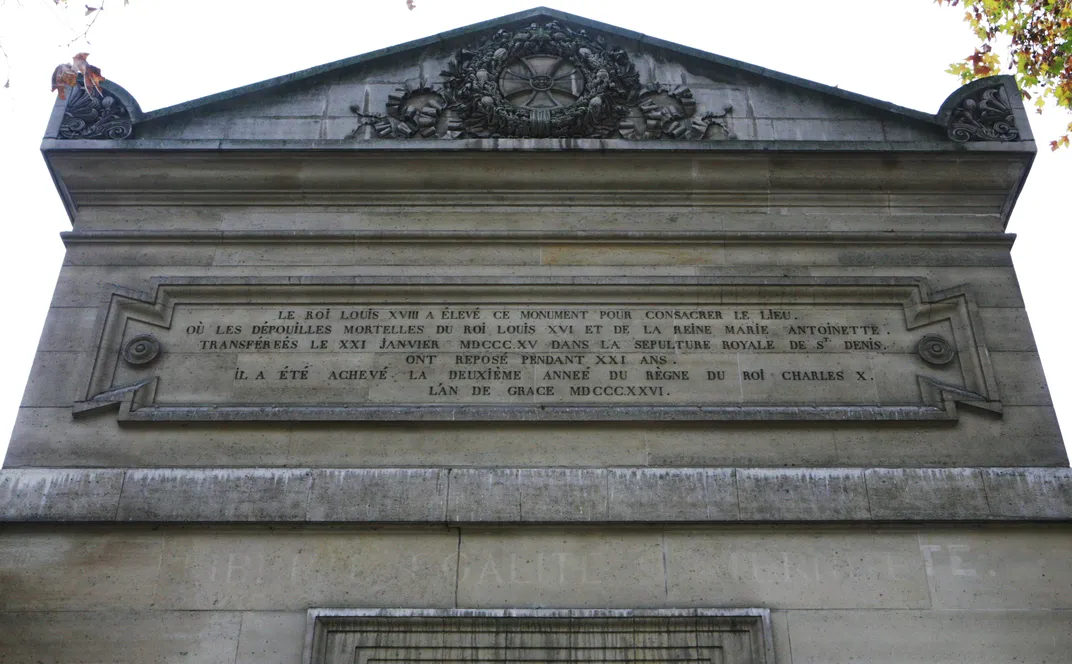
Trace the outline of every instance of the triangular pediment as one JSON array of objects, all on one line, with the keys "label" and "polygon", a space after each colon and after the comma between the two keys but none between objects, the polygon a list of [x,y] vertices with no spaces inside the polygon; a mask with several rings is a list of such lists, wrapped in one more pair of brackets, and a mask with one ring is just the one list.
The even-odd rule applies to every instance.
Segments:
[{"label": "triangular pediment", "polygon": [[[898,106],[549,9],[540,8],[143,114],[120,87],[109,88],[129,110],[132,138],[149,140],[300,141],[412,141],[477,139],[596,139],[605,141],[776,142],[928,142],[952,140],[947,119]],[[59,138],[117,138],[116,130],[81,136],[57,127]],[[1001,89],[1000,100],[1011,113],[1020,105]],[[75,95],[74,101],[92,105],[94,100]]]}]

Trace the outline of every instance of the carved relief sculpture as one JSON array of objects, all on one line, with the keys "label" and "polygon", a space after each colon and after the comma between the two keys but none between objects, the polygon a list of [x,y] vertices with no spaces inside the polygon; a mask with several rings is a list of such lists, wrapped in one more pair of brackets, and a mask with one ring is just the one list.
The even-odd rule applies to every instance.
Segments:
[{"label": "carved relief sculpture", "polygon": [[131,136],[133,127],[129,111],[119,99],[107,90],[102,90],[99,95],[88,92],[81,86],[73,87],[71,96],[66,106],[63,119],[59,129],[59,137],[63,139],[124,139]]},{"label": "carved relief sculpture", "polygon": [[366,114],[357,106],[350,107],[362,120],[350,138],[361,136],[363,126],[371,126],[378,137],[399,139],[420,138],[577,138],[676,139],[735,138],[725,120],[732,111],[730,106],[698,116],[692,93],[686,86],[643,85],[629,54],[604,39],[553,21],[514,30],[501,30],[472,47],[462,49],[442,73],[442,83],[431,86],[423,80],[396,91],[389,99],[384,113]]},{"label": "carved relief sculpture", "polygon": [[950,116],[947,128],[948,135],[954,142],[985,141],[1016,141],[1021,138],[1016,126],[1011,106],[1001,86],[983,88],[961,100]]}]

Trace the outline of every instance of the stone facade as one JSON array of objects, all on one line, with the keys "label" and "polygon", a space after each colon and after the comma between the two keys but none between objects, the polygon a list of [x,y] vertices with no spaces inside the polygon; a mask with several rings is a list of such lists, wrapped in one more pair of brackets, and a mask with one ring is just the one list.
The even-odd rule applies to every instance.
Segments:
[{"label": "stone facade", "polygon": [[[0,482],[0,662],[328,662],[391,658],[554,660],[697,659],[732,662],[1059,662],[1072,645],[1071,473],[1011,261],[1005,224],[1036,150],[1017,90],[1002,76],[960,89],[932,116],[542,8],[147,114],[116,84],[57,103],[42,149],[72,218],[66,254]],[[371,650],[361,633],[394,635]]]}]

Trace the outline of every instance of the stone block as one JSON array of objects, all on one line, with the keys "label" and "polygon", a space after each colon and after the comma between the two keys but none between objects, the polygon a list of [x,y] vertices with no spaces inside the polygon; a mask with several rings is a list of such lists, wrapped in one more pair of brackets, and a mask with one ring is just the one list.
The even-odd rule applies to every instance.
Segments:
[{"label": "stone block", "polygon": [[[276,424],[222,425],[195,424],[178,427],[156,428],[129,428],[118,425],[114,409],[73,420],[69,406],[65,408],[21,408],[17,417],[6,462],[7,466],[181,467],[218,465],[235,466],[284,466],[291,458],[291,431],[289,426]],[[301,465],[329,465],[330,458]]]},{"label": "stone block", "polygon": [[283,521],[304,519],[311,486],[312,475],[310,471],[264,471],[256,469],[175,469],[127,471],[117,518],[128,521],[172,520],[177,521],[221,521],[228,522],[250,520]]},{"label": "stone block", "polygon": [[0,469],[0,521],[33,521],[70,520],[72,514],[77,515],[79,521],[113,520],[116,515],[124,473],[120,470],[76,470],[68,471],[61,469],[38,470],[32,469]]},{"label": "stone block", "polygon": [[[517,467],[555,465],[586,467],[613,465],[642,465],[647,459],[640,433],[613,426],[582,426],[550,423],[535,427],[503,422],[495,425],[452,423],[443,426],[430,423],[400,423],[388,425],[293,425],[290,465],[309,466],[379,466],[394,467],[413,464],[416,457],[423,465],[448,467],[485,466]],[[255,449],[245,450],[245,464],[257,464]]]},{"label": "stone block", "polygon": [[544,245],[541,250],[541,264],[549,265],[697,265],[722,264],[726,263],[725,248],[721,243],[715,244],[707,245],[666,244],[658,245],[624,245],[552,244]]},{"label": "stone block", "polygon": [[69,245],[65,254],[64,264],[74,266],[207,266],[212,264],[216,248],[210,244],[164,242],[150,243],[141,241],[125,242],[120,240],[106,243],[79,244]]},{"label": "stone block", "polygon": [[301,661],[303,646],[305,641],[306,617],[305,612],[243,612],[241,616],[241,627],[235,664],[295,664]]},{"label": "stone block", "polygon": [[290,242],[280,243],[229,243],[218,245],[215,249],[213,264],[219,266],[308,265],[355,265],[353,244],[343,243],[311,244],[302,242],[296,237]]},{"label": "stone block", "polygon": [[1025,468],[1007,469],[985,468],[982,472],[991,514],[997,518],[1013,518],[1020,517],[1066,519],[1072,511],[1072,468],[1047,468],[1041,469]]},{"label": "stone block", "polygon": [[246,140],[250,139],[265,140],[278,139],[276,140],[315,139],[320,137],[321,121],[319,117],[311,118],[285,117],[265,118],[261,117],[247,118],[236,117],[228,120],[223,138],[230,140]]},{"label": "stone block", "polygon": [[313,471],[312,487],[306,516],[309,521],[419,522],[443,521],[445,517],[447,488],[447,471],[438,469],[338,469]]},{"label": "stone block", "polygon": [[836,442],[837,459],[827,465],[887,467],[906,466],[1032,466],[1067,465],[1067,458],[1056,416],[1051,407],[1011,406],[1004,408],[1001,417],[964,408],[958,410],[959,419],[956,425],[921,426],[895,423],[884,423],[880,425],[846,424],[833,430],[832,435]]},{"label": "stone block", "polygon": [[775,656],[778,662],[792,662],[791,645],[789,636],[788,611],[771,611],[771,630]]},{"label": "stone block", "polygon": [[735,520],[738,514],[736,489],[733,469],[691,469],[621,468],[608,470],[608,503],[610,520],[632,522]]},{"label": "stone block", "polygon": [[868,520],[870,515],[863,470],[811,469],[780,470],[776,469],[741,469],[737,473],[741,520],[784,520],[788,521],[833,520]]},{"label": "stone block", "polygon": [[923,608],[930,606],[926,578],[915,534],[782,528],[777,530],[769,527],[734,530],[670,530],[666,531],[667,601],[670,606],[763,606],[775,609],[798,608]]},{"label": "stone block", "polygon": [[584,532],[573,530],[528,530],[462,531],[458,581],[457,606],[464,608],[532,608],[553,606],[559,608],[645,608],[665,605],[662,549],[659,532]]},{"label": "stone block", "polygon": [[358,529],[260,529],[172,530],[166,535],[156,595],[157,607],[188,610],[301,611],[311,606],[412,607],[443,607],[453,605],[457,564],[458,534],[442,528],[409,531]]},{"label": "stone block", "polygon": [[608,515],[608,502],[610,498],[607,486],[607,472],[598,469],[544,468],[540,469],[519,469],[518,474],[521,520],[532,522],[568,522],[605,521]]},{"label": "stone block", "polygon": [[478,523],[483,521],[518,522],[522,521],[521,494],[517,469],[452,469],[449,474],[449,489],[447,509],[447,517],[449,521],[459,523]]},{"label": "stone block", "polygon": [[70,407],[74,401],[83,398],[85,385],[78,379],[85,375],[83,367],[93,360],[88,353],[68,352],[37,352],[30,373],[21,403],[22,407]]},{"label": "stone block", "polygon": [[269,94],[262,94],[233,104],[232,113],[259,118],[272,117],[291,117],[312,116],[319,117],[324,113],[330,85],[322,82],[318,83],[304,83],[296,87],[292,86],[285,91],[274,91]]},{"label": "stone block", "polygon": [[942,520],[943,516],[950,519],[988,519],[990,515],[980,469],[952,468],[892,469],[866,469],[866,482],[872,517],[877,520],[911,520],[915,519]]},{"label": "stone block", "polygon": [[976,664],[1006,664],[1017,661],[1034,664],[1065,662],[1072,647],[1072,611],[790,611],[788,615],[793,664],[828,664],[832,662],[866,662],[870,664],[923,664],[965,662]]},{"label": "stone block", "polygon": [[817,119],[773,118],[774,139],[784,141],[884,141],[885,137],[882,122],[877,120]]},{"label": "stone block", "polygon": [[124,611],[110,612],[50,612],[0,613],[0,661],[4,664],[61,664],[117,662],[166,663],[187,661],[202,664],[234,664],[241,618],[240,614],[214,611]]},{"label": "stone block", "polygon": [[1040,358],[1037,353],[991,352],[990,356],[1003,403],[1010,405],[1026,405],[1047,406],[1051,404],[1050,396]]},{"label": "stone block", "polygon": [[493,265],[541,265],[540,247],[534,244],[491,244],[437,243],[433,244],[381,243],[357,243],[354,248],[355,263],[359,265],[400,265],[404,266],[419,265],[462,266]]},{"label": "stone block", "polygon": [[648,450],[646,463],[637,465],[698,467],[707,466],[772,466],[795,465],[816,467],[840,465],[833,431],[828,425],[798,424],[785,428],[767,425],[759,427],[740,423],[721,423],[717,429],[707,425],[650,426],[641,434]]},{"label": "stone block", "polygon": [[94,349],[98,339],[93,339],[99,309],[90,307],[49,308],[37,350],[44,352],[54,351],[63,352],[81,352]]},{"label": "stone block", "polygon": [[1045,529],[1027,529],[970,531],[961,529],[935,530],[920,533],[919,544],[927,569],[933,608],[983,610],[1072,609],[1072,571],[1067,563],[1068,553],[1072,548],[1072,529],[1065,523]]},{"label": "stone block", "polygon": [[979,308],[979,314],[982,324],[988,349],[992,352],[1012,351],[1017,352],[1033,352],[1037,350],[1026,309],[1020,308],[988,308]]},{"label": "stone block", "polygon": [[0,611],[35,610],[87,611],[112,609],[147,610],[153,606],[153,593],[159,568],[162,545],[160,533],[142,532],[101,532],[68,529],[50,532],[32,527],[10,527],[0,532],[0,605]]},{"label": "stone block", "polygon": [[827,96],[813,93],[793,87],[784,86],[779,84],[767,85],[751,85],[747,87],[748,99],[756,118],[809,118],[858,119],[872,117],[875,113],[870,109],[849,102],[833,99]]}]

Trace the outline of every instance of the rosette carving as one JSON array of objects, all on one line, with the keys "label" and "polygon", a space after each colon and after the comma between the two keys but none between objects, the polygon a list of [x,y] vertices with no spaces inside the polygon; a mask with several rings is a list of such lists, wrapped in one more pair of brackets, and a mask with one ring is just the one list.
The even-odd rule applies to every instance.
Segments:
[{"label": "rosette carving", "polygon": [[64,116],[59,128],[58,136],[63,139],[98,139],[115,140],[128,138],[132,135],[133,125],[129,111],[117,97],[106,90],[97,95],[88,92],[81,86],[75,86],[65,108]]},{"label": "rosette carving", "polygon": [[704,139],[735,138],[726,121],[732,110],[729,106],[697,116],[697,103],[687,86],[642,85],[637,68],[624,50],[607,42],[604,37],[554,21],[515,29],[503,29],[458,52],[435,85],[419,80],[391,94],[383,113],[367,113],[355,105],[350,109],[362,119],[350,138],[365,136],[364,126],[371,127],[373,136],[383,138],[553,138]]}]

